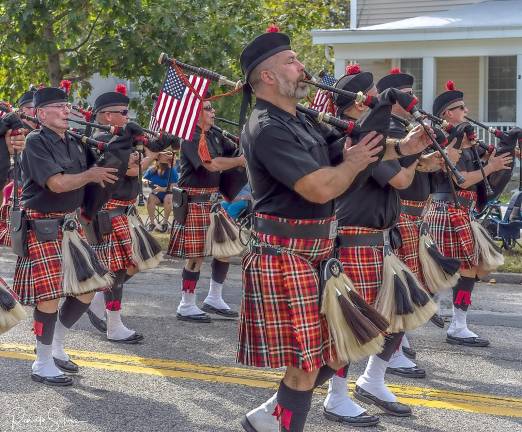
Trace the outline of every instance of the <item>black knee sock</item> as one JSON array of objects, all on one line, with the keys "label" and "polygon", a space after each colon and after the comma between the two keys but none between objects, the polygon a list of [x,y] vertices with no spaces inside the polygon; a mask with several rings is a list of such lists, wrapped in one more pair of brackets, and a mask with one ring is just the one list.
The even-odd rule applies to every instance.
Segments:
[{"label": "black knee sock", "polygon": [[276,414],[280,423],[280,432],[303,432],[307,416],[309,411],[310,411],[313,393],[313,390],[303,391],[299,391],[291,389],[285,385],[283,381],[281,381],[277,394],[277,400],[278,404],[276,410]]},{"label": "black knee sock", "polygon": [[464,311],[468,310],[469,305],[471,305],[471,294],[474,288],[475,280],[474,278],[467,277],[461,276],[457,283],[453,289],[453,303],[455,307]]},{"label": "black knee sock", "polygon": [[60,322],[67,328],[71,328],[80,318],[86,311],[89,307],[90,303],[84,303],[75,297],[67,297],[60,309],[59,316]]},{"label": "black knee sock", "polygon": [[194,293],[195,291],[198,280],[199,280],[200,272],[193,272],[188,270],[184,268],[182,272],[182,291],[184,291],[190,293]]},{"label": "black knee sock", "polygon": [[126,275],[126,271],[120,271],[116,273],[113,285],[110,290],[105,290],[104,294],[106,309],[112,311],[117,311],[121,310],[121,303],[123,292],[123,284],[125,280]]},{"label": "black knee sock", "polygon": [[348,376],[349,364],[340,369],[336,372],[336,375],[341,378],[347,378]]},{"label": "black knee sock", "polygon": [[386,336],[384,345],[383,349],[381,353],[377,354],[378,357],[386,361],[389,361],[393,354],[399,347],[401,343],[404,332],[397,333],[392,333]]},{"label": "black knee sock", "polygon": [[336,374],[336,370],[332,369],[327,365],[323,365],[319,370],[316,380],[314,384],[314,388],[315,388],[322,385],[326,382]]},{"label": "black knee sock", "polygon": [[39,310],[35,307],[33,315],[34,319],[33,327],[33,331],[38,341],[45,345],[51,345],[53,340],[54,331],[57,318],[58,312],[50,313],[46,313]]},{"label": "black knee sock", "polygon": [[218,283],[223,284],[226,278],[229,268],[229,263],[227,262],[222,261],[218,260],[214,257],[211,263],[212,276],[211,274],[212,280],[213,280]]}]

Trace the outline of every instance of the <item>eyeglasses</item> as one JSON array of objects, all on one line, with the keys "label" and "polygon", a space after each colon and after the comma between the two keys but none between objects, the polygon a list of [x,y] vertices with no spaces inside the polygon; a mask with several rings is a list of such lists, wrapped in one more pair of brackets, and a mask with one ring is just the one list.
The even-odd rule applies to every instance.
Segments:
[{"label": "eyeglasses", "polygon": [[203,110],[210,112],[214,110],[214,107],[210,105],[208,106],[203,107]]},{"label": "eyeglasses", "polygon": [[122,115],[123,116],[127,116],[129,112],[128,108],[123,110],[113,110],[99,111],[102,113],[118,113]]},{"label": "eyeglasses", "polygon": [[61,103],[63,104],[46,105],[41,108],[57,108],[62,110],[67,109],[67,110],[71,110],[72,106],[72,104],[68,103]]},{"label": "eyeglasses", "polygon": [[447,110],[452,111],[458,109],[459,109],[463,111],[465,110],[466,106],[465,104],[460,104],[462,105],[459,105],[455,107],[449,109]]}]

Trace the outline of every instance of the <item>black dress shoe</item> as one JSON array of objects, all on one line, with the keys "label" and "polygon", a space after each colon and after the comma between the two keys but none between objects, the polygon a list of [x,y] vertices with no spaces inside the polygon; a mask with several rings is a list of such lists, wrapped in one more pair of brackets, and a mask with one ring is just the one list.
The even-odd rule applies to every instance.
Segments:
[{"label": "black dress shoe", "polygon": [[478,337],[474,337],[462,338],[447,335],[446,341],[450,344],[455,345],[459,345],[471,347],[486,347],[490,345],[489,340]]},{"label": "black dress shoe", "polygon": [[73,384],[73,382],[71,378],[67,376],[63,375],[58,376],[54,377],[44,377],[33,373],[31,375],[31,379],[36,382],[51,386],[69,386]]},{"label": "black dress shoe", "polygon": [[177,314],[176,316],[178,320],[193,322],[202,323],[210,323],[211,319],[206,313],[193,315],[182,315],[178,313]]},{"label": "black dress shoe", "polygon": [[203,303],[202,310],[208,313],[211,313],[223,316],[229,318],[235,318],[239,316],[238,312],[234,311],[230,309],[219,309],[206,303]]},{"label": "black dress shoe", "polygon": [[365,427],[374,426],[379,423],[379,417],[373,415],[369,415],[366,411],[357,416],[342,416],[328,411],[324,408],[324,416],[329,420],[350,425],[356,427]]},{"label": "black dress shoe", "polygon": [[410,407],[406,405],[399,402],[388,402],[381,400],[375,396],[356,385],[354,393],[354,397],[360,401],[368,404],[372,404],[377,406],[387,413],[393,416],[402,417],[406,417],[411,416],[412,412]]},{"label": "black dress shoe", "polygon": [[87,309],[87,314],[90,321],[93,326],[98,330],[103,333],[107,333],[107,326],[106,321],[101,319],[94,314],[90,309]]},{"label": "black dress shoe", "polygon": [[129,344],[136,344],[143,340],[144,336],[140,333],[134,332],[132,335],[124,339],[113,339],[107,338],[108,341],[116,343]]},{"label": "black dress shoe", "polygon": [[402,350],[404,355],[412,360],[416,358],[416,351],[408,347],[406,347],[402,346]]},{"label": "black dress shoe", "polygon": [[241,421],[241,425],[246,432],[258,432],[252,425],[249,421],[246,415],[245,415]]},{"label": "black dress shoe", "polygon": [[57,358],[53,358],[54,360],[55,365],[62,371],[68,373],[77,373],[79,372],[79,368],[77,364],[70,360],[65,361]]},{"label": "black dress shoe", "polygon": [[443,318],[439,315],[438,314],[434,314],[430,319],[431,322],[438,327],[442,329],[445,327],[445,322]]},{"label": "black dress shoe", "polygon": [[385,372],[388,373],[403,377],[410,378],[426,378],[426,371],[423,369],[416,367],[400,367],[396,368],[388,367]]}]

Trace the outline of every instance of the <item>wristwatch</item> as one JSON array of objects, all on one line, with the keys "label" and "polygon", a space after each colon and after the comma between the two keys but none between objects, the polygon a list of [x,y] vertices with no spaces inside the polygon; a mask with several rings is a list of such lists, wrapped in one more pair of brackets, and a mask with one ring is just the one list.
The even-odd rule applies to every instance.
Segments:
[{"label": "wristwatch", "polygon": [[395,152],[400,156],[406,156],[401,152],[400,148],[400,145],[402,141],[401,139],[396,139],[395,141],[394,148]]}]

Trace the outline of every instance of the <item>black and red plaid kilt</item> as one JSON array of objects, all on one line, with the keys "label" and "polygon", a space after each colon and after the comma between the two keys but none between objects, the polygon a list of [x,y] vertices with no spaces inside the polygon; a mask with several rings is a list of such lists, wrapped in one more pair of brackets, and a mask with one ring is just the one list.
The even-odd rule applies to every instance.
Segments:
[{"label": "black and red plaid kilt", "polygon": [[[337,257],[343,263],[343,267],[347,276],[351,279],[359,293],[365,300],[368,304],[374,304],[379,290],[381,288],[383,280],[383,247],[369,246],[357,246],[355,247],[339,247],[337,250]],[[363,227],[341,226],[338,230],[338,235],[347,235],[370,234],[382,232],[381,230]]]},{"label": "black and red plaid kilt", "polygon": [[[443,255],[460,260],[462,269],[469,269],[478,265],[478,255],[475,249],[475,243],[471,223],[470,209],[462,207],[456,208],[452,202],[440,201],[433,201],[430,206],[425,216],[425,220],[429,225],[432,237]],[[476,202],[477,196],[475,192],[462,190],[457,192],[458,195],[467,199]]]},{"label": "black and red plaid kilt", "polygon": [[8,202],[0,206],[0,246],[11,246],[10,225],[10,217],[12,205],[11,199]]},{"label": "black and red plaid kilt", "polygon": [[[129,268],[137,266],[132,258],[133,254],[132,240],[129,225],[127,214],[123,214],[111,218],[112,229],[111,233],[103,236],[102,242],[92,246],[93,250],[97,253],[101,263],[107,268],[113,272],[130,269]],[[134,205],[135,200],[124,201],[111,199],[104,206],[102,210],[112,210],[121,207],[126,207]]]},{"label": "black and red plaid kilt", "polygon": [[[15,270],[13,289],[18,296],[21,304],[26,305],[34,305],[40,302],[65,297],[63,290],[62,263],[62,231],[58,229],[58,236],[57,240],[42,242],[38,241],[33,230],[29,228],[27,237],[28,249],[28,257],[18,257]],[[61,218],[65,216],[65,213],[41,213],[26,208],[26,214],[29,219],[56,218]],[[83,233],[79,225],[78,231],[83,238]]]},{"label": "black and red plaid kilt", "polygon": [[[335,349],[331,340],[326,319],[320,314],[319,301],[319,280],[316,268],[322,260],[330,258],[333,253],[333,240],[323,239],[294,239],[257,233],[258,240],[262,243],[284,247],[287,251],[277,256],[257,254],[250,252],[245,255],[242,262],[243,276],[243,291],[240,322],[237,361],[249,366],[277,368],[291,366],[308,371],[318,369],[329,361],[335,359]],[[257,217],[267,218],[283,222],[304,225],[329,223],[333,219],[317,220],[304,220],[286,219],[258,214]]]},{"label": "black and red plaid kilt", "polygon": [[[420,228],[423,218],[422,216],[415,216],[405,213],[401,213],[399,221],[396,225],[400,232],[402,241],[402,246],[395,251],[396,254],[402,262],[406,264],[412,272],[416,275],[420,282],[421,282],[425,285],[419,258],[419,246]],[[428,201],[421,201],[401,200],[401,205],[411,207],[422,209],[427,205]]]},{"label": "black and red plaid kilt", "polygon": [[[184,226],[175,221],[172,227],[170,241],[167,254],[173,257],[184,258],[197,258],[205,256],[205,248],[206,234],[210,224],[210,211],[213,203],[209,201],[204,203],[190,202],[188,205],[188,210],[186,220]],[[218,188],[184,188],[187,192],[189,196],[218,193]]]}]

